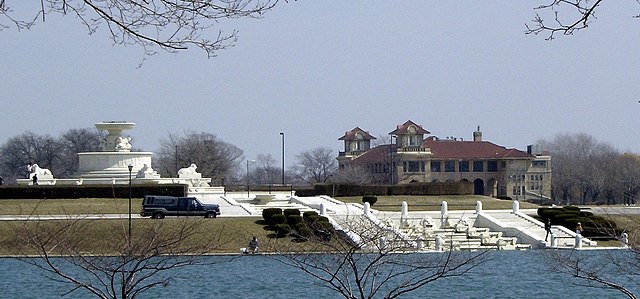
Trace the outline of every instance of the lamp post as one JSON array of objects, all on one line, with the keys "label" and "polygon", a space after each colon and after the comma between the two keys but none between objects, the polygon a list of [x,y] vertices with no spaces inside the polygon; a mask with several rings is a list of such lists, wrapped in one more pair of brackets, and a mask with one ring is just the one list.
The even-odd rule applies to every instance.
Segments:
[{"label": "lamp post", "polygon": [[285,134],[284,132],[280,132],[280,134],[282,137],[282,185],[286,184],[285,183]]},{"label": "lamp post", "polygon": [[131,212],[132,204],[131,205],[132,198],[132,192],[131,185],[132,173],[133,165],[129,163],[128,167],[129,173],[129,193],[128,212],[128,244],[130,248],[131,242]]},{"label": "lamp post", "polygon": [[395,150],[394,145],[394,139],[396,139],[396,144],[397,142],[397,136],[395,135],[391,135],[390,140],[390,166],[389,164],[390,174],[389,183],[392,184],[394,184],[394,159],[393,155]]},{"label": "lamp post", "polygon": [[250,196],[250,178],[249,163],[252,162],[250,163],[256,162],[253,160],[247,160],[246,163],[246,170],[247,179],[246,177],[247,183],[247,198],[251,197]]}]

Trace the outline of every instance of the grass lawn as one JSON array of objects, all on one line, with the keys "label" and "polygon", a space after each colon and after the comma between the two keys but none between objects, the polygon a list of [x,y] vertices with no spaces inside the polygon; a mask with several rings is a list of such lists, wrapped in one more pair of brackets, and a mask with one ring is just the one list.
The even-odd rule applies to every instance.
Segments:
[{"label": "grass lawn", "polygon": [[[293,245],[291,238],[276,239],[271,236],[272,232],[265,229],[263,225],[255,222],[263,218],[259,217],[225,218],[207,219],[197,217],[190,217],[188,218],[144,219],[133,219],[132,224],[132,239],[141,238],[143,233],[143,227],[162,223],[162,229],[177,229],[182,227],[187,223],[197,224],[195,234],[187,240],[187,243],[192,242],[200,243],[213,242],[213,247],[209,253],[239,253],[241,247],[247,247],[249,240],[255,235],[260,242],[260,251],[275,251],[276,249],[289,248]],[[77,223],[76,227],[66,232],[82,239],[82,251],[93,254],[114,254],[116,248],[126,240],[128,223],[126,219],[121,220],[83,220]],[[0,255],[14,255],[37,254],[33,249],[23,247],[25,235],[22,231],[22,225],[28,225],[34,228],[39,225],[41,229],[51,231],[68,224],[68,221],[32,221],[28,222],[14,221],[0,221]],[[298,248],[304,248],[304,244],[294,246]]]},{"label": "grass lawn", "polygon": [[[372,207],[382,211],[400,211],[402,201],[406,201],[409,207],[409,211],[439,211],[441,202],[447,201],[449,210],[475,210],[476,201],[481,201],[483,205],[483,210],[506,209],[512,209],[512,201],[508,200],[501,200],[485,196],[473,195],[454,195],[450,196],[377,196],[378,200]],[[354,203],[362,203],[362,197],[338,197],[337,199],[345,202]],[[540,206],[526,202],[520,202],[520,209],[530,209],[537,208]]]}]

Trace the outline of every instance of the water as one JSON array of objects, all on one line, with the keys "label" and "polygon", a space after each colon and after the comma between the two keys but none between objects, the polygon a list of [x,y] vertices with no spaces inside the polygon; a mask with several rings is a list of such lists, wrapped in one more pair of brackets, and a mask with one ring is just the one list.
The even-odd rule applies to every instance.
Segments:
[{"label": "water", "polygon": [[[272,257],[255,255],[257,256],[243,256],[227,262],[228,257],[211,256],[205,258],[212,262],[221,262],[210,266],[196,266],[165,272],[172,277],[168,286],[154,289],[144,294],[141,298],[335,298],[339,298],[338,294],[320,285],[308,275],[297,269],[286,266]],[[626,298],[622,294],[614,290],[599,288],[590,288],[576,285],[578,281],[570,276],[551,271],[544,251],[496,251],[489,254],[490,260],[465,275],[436,281],[402,298]],[[71,289],[70,285],[53,281],[44,277],[43,271],[16,259],[6,258],[0,260],[0,298],[57,298]],[[89,298],[89,294],[81,292],[73,292],[65,298]],[[592,255],[599,259],[609,258],[603,251],[593,251],[584,254]],[[637,285],[633,284],[634,291],[639,292]]]}]

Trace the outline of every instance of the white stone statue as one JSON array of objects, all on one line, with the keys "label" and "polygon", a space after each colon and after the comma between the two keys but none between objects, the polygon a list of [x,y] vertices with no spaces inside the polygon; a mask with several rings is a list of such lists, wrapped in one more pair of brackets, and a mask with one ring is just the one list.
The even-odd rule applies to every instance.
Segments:
[{"label": "white stone statue", "polygon": [[35,175],[37,175],[39,179],[48,178],[52,178],[53,176],[50,170],[49,169],[41,168],[37,165],[39,164],[32,164],[31,167],[30,171],[31,171],[29,178],[31,179]]},{"label": "white stone statue", "polygon": [[160,175],[156,174],[158,173],[146,164],[143,164],[143,167],[137,172],[136,177],[137,178],[160,178]]},{"label": "white stone statue", "polygon": [[115,148],[117,151],[130,151],[132,147],[131,143],[130,145],[131,138],[127,137],[119,137],[116,139],[116,143]]},{"label": "white stone statue", "polygon": [[192,163],[189,167],[180,169],[178,172],[178,177],[181,178],[201,178],[201,174],[196,171],[197,167],[196,163]]}]

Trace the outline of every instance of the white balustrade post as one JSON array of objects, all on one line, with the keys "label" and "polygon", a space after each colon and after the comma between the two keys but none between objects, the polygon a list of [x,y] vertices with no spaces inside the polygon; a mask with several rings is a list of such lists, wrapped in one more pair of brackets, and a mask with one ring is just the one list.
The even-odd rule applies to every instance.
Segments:
[{"label": "white balustrade post", "polygon": [[369,202],[365,202],[364,205],[364,215],[369,215],[370,213],[370,204]]},{"label": "white balustrade post", "polygon": [[381,238],[380,236],[379,243],[379,248],[381,251],[385,249],[386,247],[386,239],[383,235]]},{"label": "white balustrade post", "polygon": [[408,223],[407,219],[408,215],[408,205],[406,201],[403,201],[401,205],[401,227],[403,227],[407,225]]},{"label": "white balustrade post", "polygon": [[551,233],[551,247],[556,248],[558,246],[557,243],[558,241],[555,234],[553,233]]},{"label": "white balustrade post", "polygon": [[576,234],[575,241],[575,248],[582,248],[582,238],[581,234]]},{"label": "white balustrade post", "polygon": [[448,208],[448,204],[446,201],[442,201],[441,204],[441,223],[440,227],[442,228],[444,226],[446,218],[447,218]]},{"label": "white balustrade post", "polygon": [[442,251],[443,240],[440,235],[436,235],[435,242],[435,250],[438,251]]},{"label": "white balustrade post", "polygon": [[512,206],[513,208],[513,213],[519,213],[519,201],[517,200],[513,200]]},{"label": "white balustrade post", "polygon": [[446,216],[448,212],[448,203],[446,201],[442,201],[441,204],[441,215],[443,218],[446,217]]},{"label": "white balustrade post", "polygon": [[326,216],[326,208],[323,202],[322,204],[321,202],[320,207],[320,216]]},{"label": "white balustrade post", "polygon": [[416,240],[416,246],[418,250],[421,250],[424,246],[424,238],[422,236],[418,236],[418,238]]},{"label": "white balustrade post", "polygon": [[482,202],[480,201],[476,201],[476,214],[478,214],[482,212]]}]

